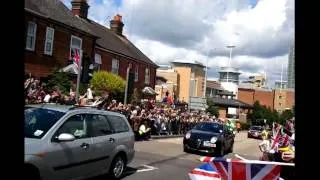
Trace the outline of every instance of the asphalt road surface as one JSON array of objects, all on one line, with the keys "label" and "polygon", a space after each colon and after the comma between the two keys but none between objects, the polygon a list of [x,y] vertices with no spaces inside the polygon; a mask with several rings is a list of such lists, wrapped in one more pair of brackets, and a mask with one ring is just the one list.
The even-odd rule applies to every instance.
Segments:
[{"label": "asphalt road surface", "polygon": [[[148,141],[136,142],[135,146],[136,154],[134,160],[128,166],[128,168],[125,174],[124,180],[157,180],[169,179],[182,180],[188,180],[188,172],[192,169],[196,167],[201,164],[199,160],[201,156],[200,155],[184,153],[182,145],[182,138],[173,138],[169,139],[162,139],[152,140]],[[253,160],[257,160],[261,154],[259,150],[258,145],[261,141],[256,139],[248,139],[246,132],[241,132],[236,135],[234,147],[234,152],[229,154],[225,155],[226,158],[235,158],[235,154],[237,154],[244,158]],[[105,177],[97,177],[90,180],[100,180],[105,179]]]}]

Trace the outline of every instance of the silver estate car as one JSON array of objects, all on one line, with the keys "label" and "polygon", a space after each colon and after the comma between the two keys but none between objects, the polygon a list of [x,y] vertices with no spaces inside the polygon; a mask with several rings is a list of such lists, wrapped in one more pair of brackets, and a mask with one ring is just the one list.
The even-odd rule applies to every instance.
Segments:
[{"label": "silver estate car", "polygon": [[114,179],[119,179],[123,174],[126,165],[132,161],[135,153],[134,147],[135,139],[134,134],[125,116],[117,113],[89,108],[84,108],[51,104],[33,105],[25,106],[25,125],[24,129],[25,137],[25,167],[27,174],[27,179],[38,180],[60,180],[85,179],[103,174],[107,174]]}]

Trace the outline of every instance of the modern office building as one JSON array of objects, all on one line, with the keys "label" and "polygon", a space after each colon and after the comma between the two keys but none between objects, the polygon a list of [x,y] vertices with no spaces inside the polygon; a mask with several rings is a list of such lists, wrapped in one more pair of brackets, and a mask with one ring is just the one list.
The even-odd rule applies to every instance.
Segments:
[{"label": "modern office building", "polygon": [[291,46],[289,51],[288,64],[288,68],[287,72],[288,78],[288,88],[295,88],[295,50],[294,46]]}]

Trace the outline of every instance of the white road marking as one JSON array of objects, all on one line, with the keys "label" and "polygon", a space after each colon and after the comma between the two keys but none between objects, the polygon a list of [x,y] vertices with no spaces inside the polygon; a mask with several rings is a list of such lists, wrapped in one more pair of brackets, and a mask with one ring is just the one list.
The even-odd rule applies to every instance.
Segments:
[{"label": "white road marking", "polygon": [[144,172],[148,171],[157,170],[158,168],[152,166],[144,165],[143,165],[141,166],[145,168],[143,169],[139,169],[135,172]]},{"label": "white road marking", "polygon": [[236,157],[242,160],[246,161],[248,160],[244,158],[237,154],[235,154],[235,158]]}]

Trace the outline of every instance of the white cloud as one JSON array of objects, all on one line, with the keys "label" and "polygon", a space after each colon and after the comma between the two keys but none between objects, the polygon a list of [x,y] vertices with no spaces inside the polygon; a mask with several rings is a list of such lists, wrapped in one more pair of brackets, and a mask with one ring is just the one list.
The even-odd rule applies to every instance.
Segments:
[{"label": "white cloud", "polygon": [[[233,44],[237,46],[234,50],[232,64],[239,67],[243,74],[242,79],[253,73],[264,73],[265,70],[271,82],[276,79],[280,79],[281,64],[285,64],[284,73],[285,78],[286,73],[287,55],[289,46],[294,40],[294,0],[260,0],[254,8],[250,8],[247,0],[183,0],[183,4],[181,0],[122,0],[121,6],[117,7],[113,0],[103,0],[102,4],[95,0],[89,0],[89,17],[107,26],[109,25],[109,21],[116,13],[120,13],[123,17],[124,25],[124,34],[149,57],[158,64],[166,64],[170,61],[178,59],[193,60],[197,60],[203,63],[208,59],[210,68],[209,73],[209,78],[214,78],[218,77],[217,71],[219,67],[227,64],[228,57],[229,53],[225,46],[229,44]],[[66,5],[71,1],[67,0]]]}]

